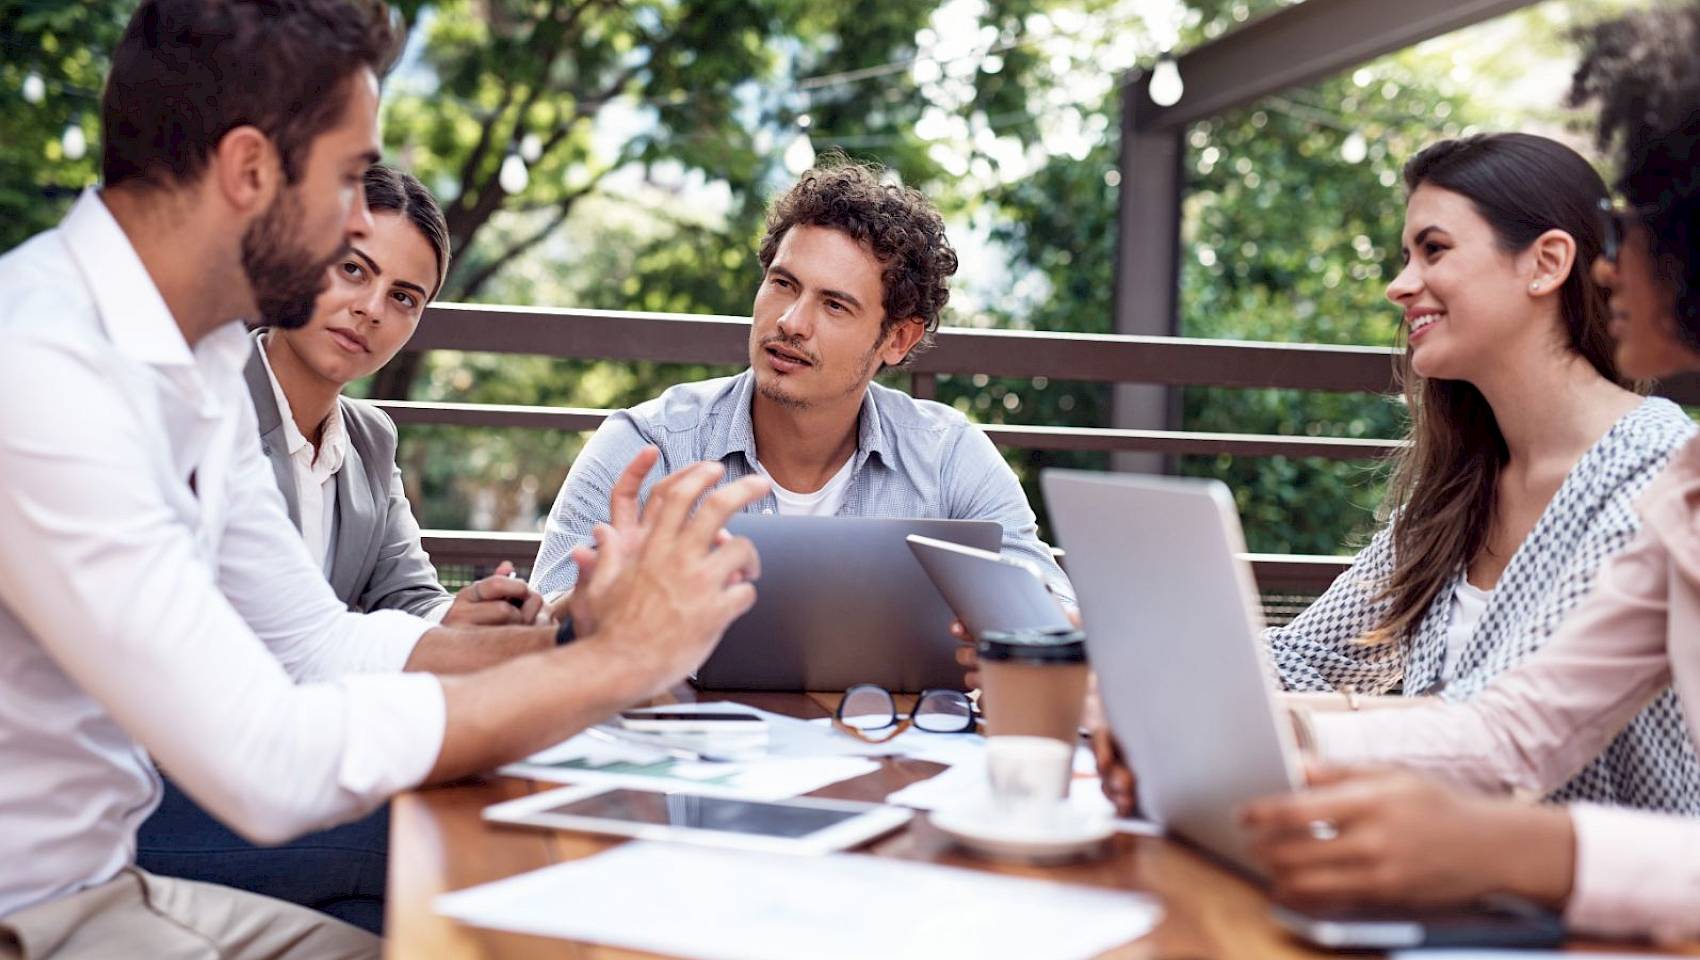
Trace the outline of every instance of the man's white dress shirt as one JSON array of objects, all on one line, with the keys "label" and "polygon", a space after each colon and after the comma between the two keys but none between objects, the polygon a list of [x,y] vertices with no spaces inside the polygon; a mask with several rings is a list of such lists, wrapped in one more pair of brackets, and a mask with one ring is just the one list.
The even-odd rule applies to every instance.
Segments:
[{"label": "man's white dress shirt", "polygon": [[277,379],[269,360],[267,336],[262,336],[257,348],[269,380],[281,419],[286,447],[296,482],[302,536],[310,556],[318,560],[327,578],[332,568],[337,521],[336,475],[344,463],[349,441],[344,425],[340,403],[333,403],[330,413],[322,425],[320,442],[316,447],[303,435],[295,421],[289,400]]},{"label": "man's white dress shirt", "polygon": [[216,330],[190,348],[128,239],[95,192],[89,191],[61,224],[0,258],[0,889],[0,916],[106,881],[133,860],[136,827],[156,806],[160,788],[154,758],[204,807],[253,840],[273,842],[358,816],[428,775],[442,744],[445,708],[440,683],[429,674],[398,674],[428,624],[398,611],[353,615],[337,599],[291,522],[257,438],[257,424],[241,373],[251,343],[237,322]]}]

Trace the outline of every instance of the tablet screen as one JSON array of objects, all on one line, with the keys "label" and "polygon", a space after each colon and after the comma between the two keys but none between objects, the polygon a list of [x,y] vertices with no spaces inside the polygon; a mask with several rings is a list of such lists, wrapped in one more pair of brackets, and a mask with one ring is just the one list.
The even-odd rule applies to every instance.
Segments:
[{"label": "tablet screen", "polygon": [[862,812],[679,794],[666,794],[626,789],[615,789],[540,811],[544,815],[552,814],[619,821],[627,823],[680,827],[779,838],[800,838],[859,816]]}]

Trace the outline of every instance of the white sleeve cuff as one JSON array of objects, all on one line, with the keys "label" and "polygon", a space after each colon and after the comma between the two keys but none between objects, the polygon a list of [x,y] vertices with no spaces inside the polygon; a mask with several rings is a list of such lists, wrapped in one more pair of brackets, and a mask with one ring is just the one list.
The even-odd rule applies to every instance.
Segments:
[{"label": "white sleeve cuff", "polygon": [[347,692],[345,748],[338,773],[339,786],[374,807],[395,793],[421,784],[436,764],[443,742],[446,724],[446,703],[439,678],[429,673],[392,673],[349,676],[338,682]]},{"label": "white sleeve cuff", "polygon": [[1578,803],[1570,808],[1576,846],[1575,875],[1565,917],[1568,925],[1577,931],[1614,936],[1649,936],[1667,942],[1689,940],[1700,934],[1700,832],[1700,823],[1676,816]]},{"label": "white sleeve cuff", "polygon": [[441,625],[454,602],[454,597],[451,595],[426,612],[420,615],[422,619],[433,625]]},{"label": "white sleeve cuff", "polygon": [[1370,725],[1371,718],[1360,713],[1337,711],[1311,711],[1307,714],[1313,740],[1313,747],[1318,757],[1331,763],[1348,764],[1385,759],[1386,752],[1375,748],[1375,738],[1365,735],[1365,727]]},{"label": "white sleeve cuff", "polygon": [[381,610],[362,614],[351,613],[347,615],[353,622],[347,636],[339,640],[334,649],[338,668],[332,676],[368,673],[396,673],[402,671],[421,637],[437,625],[432,621],[396,610]]}]

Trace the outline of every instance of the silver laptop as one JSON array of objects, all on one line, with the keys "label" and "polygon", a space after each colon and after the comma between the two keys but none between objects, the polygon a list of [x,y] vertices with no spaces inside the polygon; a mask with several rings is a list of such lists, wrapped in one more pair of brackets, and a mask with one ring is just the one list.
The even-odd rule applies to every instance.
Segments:
[{"label": "silver laptop", "polygon": [[1261,634],[1262,616],[1235,506],[1226,486],[1216,481],[1049,470],[1041,476],[1046,502],[1080,602],[1091,663],[1098,676],[1108,720],[1137,772],[1142,811],[1170,830],[1256,874],[1236,812],[1247,800],[1291,790],[1304,782],[1299,756],[1279,705]]},{"label": "silver laptop", "polygon": [[696,674],[695,685],[708,690],[842,691],[857,683],[877,683],[892,691],[915,692],[931,687],[961,689],[964,671],[955,661],[956,642],[947,632],[953,615],[904,539],[915,533],[995,552],[1001,547],[1002,525],[991,521],[790,516],[739,514],[727,524],[731,533],[752,539],[760,556],[762,572],[754,608],[730,626],[721,643]]}]

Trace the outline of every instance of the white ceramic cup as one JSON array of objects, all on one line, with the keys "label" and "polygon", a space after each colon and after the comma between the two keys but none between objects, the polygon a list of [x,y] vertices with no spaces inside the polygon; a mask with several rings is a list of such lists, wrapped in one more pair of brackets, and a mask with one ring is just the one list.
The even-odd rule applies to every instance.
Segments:
[{"label": "white ceramic cup", "polygon": [[993,801],[996,806],[1009,812],[1038,812],[1054,807],[1065,801],[1072,776],[1073,749],[1068,745],[1051,737],[1008,735],[988,737],[986,748],[987,773]]}]

